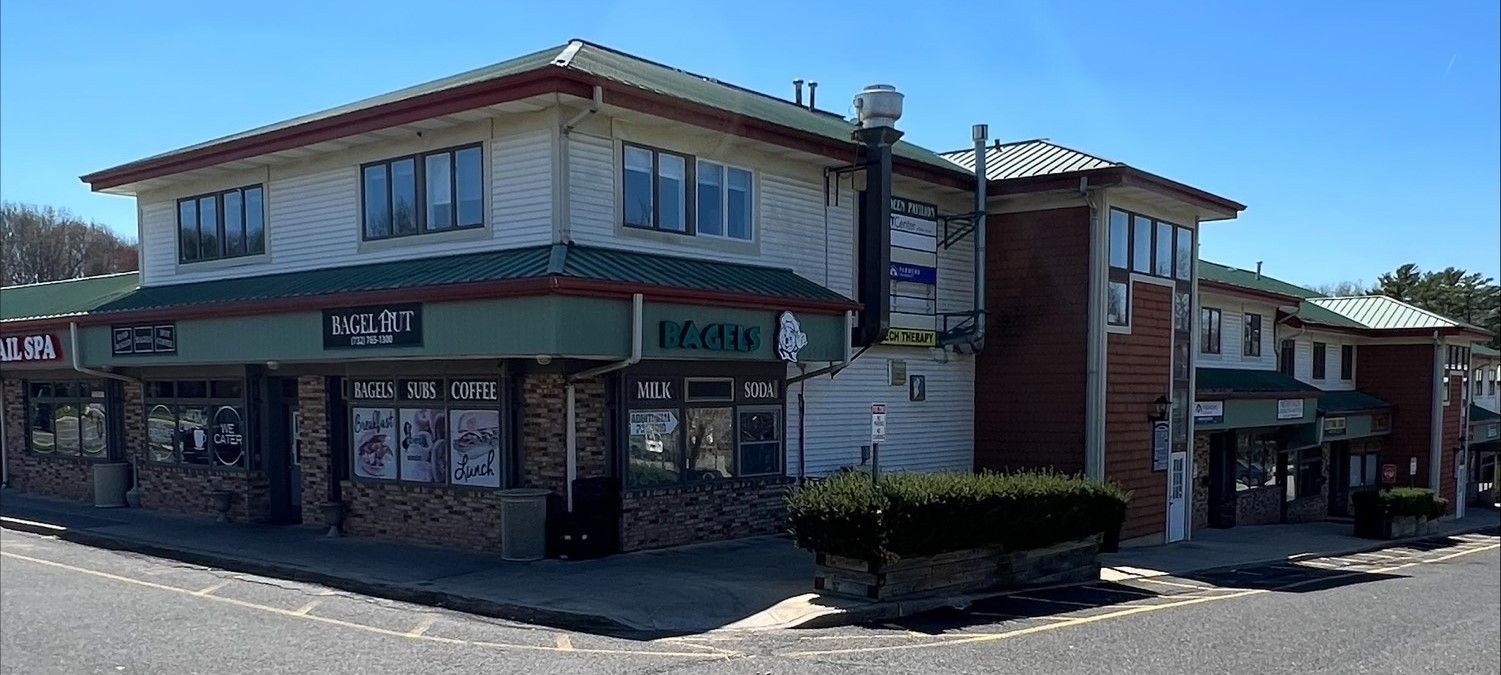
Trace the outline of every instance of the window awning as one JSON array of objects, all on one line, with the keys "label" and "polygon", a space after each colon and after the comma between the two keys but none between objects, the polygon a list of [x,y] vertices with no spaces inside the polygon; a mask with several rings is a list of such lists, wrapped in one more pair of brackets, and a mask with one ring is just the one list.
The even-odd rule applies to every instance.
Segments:
[{"label": "window awning", "polygon": [[1344,414],[1362,412],[1374,412],[1388,410],[1393,406],[1389,403],[1363,392],[1353,391],[1327,391],[1320,394],[1318,408],[1321,413],[1330,414]]},{"label": "window awning", "polygon": [[1309,398],[1319,396],[1320,390],[1277,371],[1219,368],[1197,368],[1196,373],[1196,397],[1210,396],[1251,397],[1257,398],[1294,397]]}]

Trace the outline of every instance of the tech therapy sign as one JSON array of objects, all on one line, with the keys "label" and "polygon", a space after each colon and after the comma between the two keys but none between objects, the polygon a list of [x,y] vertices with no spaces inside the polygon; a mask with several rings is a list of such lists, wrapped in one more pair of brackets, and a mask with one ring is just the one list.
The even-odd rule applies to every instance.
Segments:
[{"label": "tech therapy sign", "polygon": [[59,360],[61,356],[61,341],[57,335],[48,333],[32,335],[0,337],[0,362],[8,363],[23,362],[46,362]]}]

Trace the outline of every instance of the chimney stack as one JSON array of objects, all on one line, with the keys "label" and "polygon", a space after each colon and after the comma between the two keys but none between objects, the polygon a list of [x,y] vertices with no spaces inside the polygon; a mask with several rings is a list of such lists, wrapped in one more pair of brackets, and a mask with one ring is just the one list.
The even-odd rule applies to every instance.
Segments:
[{"label": "chimney stack", "polygon": [[1255,279],[1260,280],[1262,276],[1262,269],[1263,261],[1257,261],[1256,264]]},{"label": "chimney stack", "polygon": [[803,106],[803,88],[804,80],[800,79],[794,79],[792,83],[793,83],[795,91],[795,103],[799,106]]},{"label": "chimney stack", "polygon": [[809,110],[816,110],[816,89],[819,84],[815,81],[810,81],[808,84],[808,104],[807,106]]}]

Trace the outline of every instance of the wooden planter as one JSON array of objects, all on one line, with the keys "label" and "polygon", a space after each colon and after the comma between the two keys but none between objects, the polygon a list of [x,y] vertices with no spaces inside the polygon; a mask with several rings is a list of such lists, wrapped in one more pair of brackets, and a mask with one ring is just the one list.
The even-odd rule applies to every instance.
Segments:
[{"label": "wooden planter", "polygon": [[1101,537],[1094,536],[1038,549],[1006,551],[999,547],[986,547],[890,561],[870,561],[818,552],[816,556],[815,589],[827,593],[870,600],[886,600],[955,595],[1005,588],[1058,583],[1080,583],[1098,581],[1100,570],[1098,559]]}]

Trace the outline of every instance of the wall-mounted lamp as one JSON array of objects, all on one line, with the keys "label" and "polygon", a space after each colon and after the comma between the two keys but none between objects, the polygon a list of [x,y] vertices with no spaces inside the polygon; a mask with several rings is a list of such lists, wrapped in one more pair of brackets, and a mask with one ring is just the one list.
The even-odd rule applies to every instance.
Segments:
[{"label": "wall-mounted lamp", "polygon": [[1153,412],[1148,416],[1150,421],[1158,421],[1167,419],[1171,401],[1164,395],[1158,397],[1154,402]]}]

